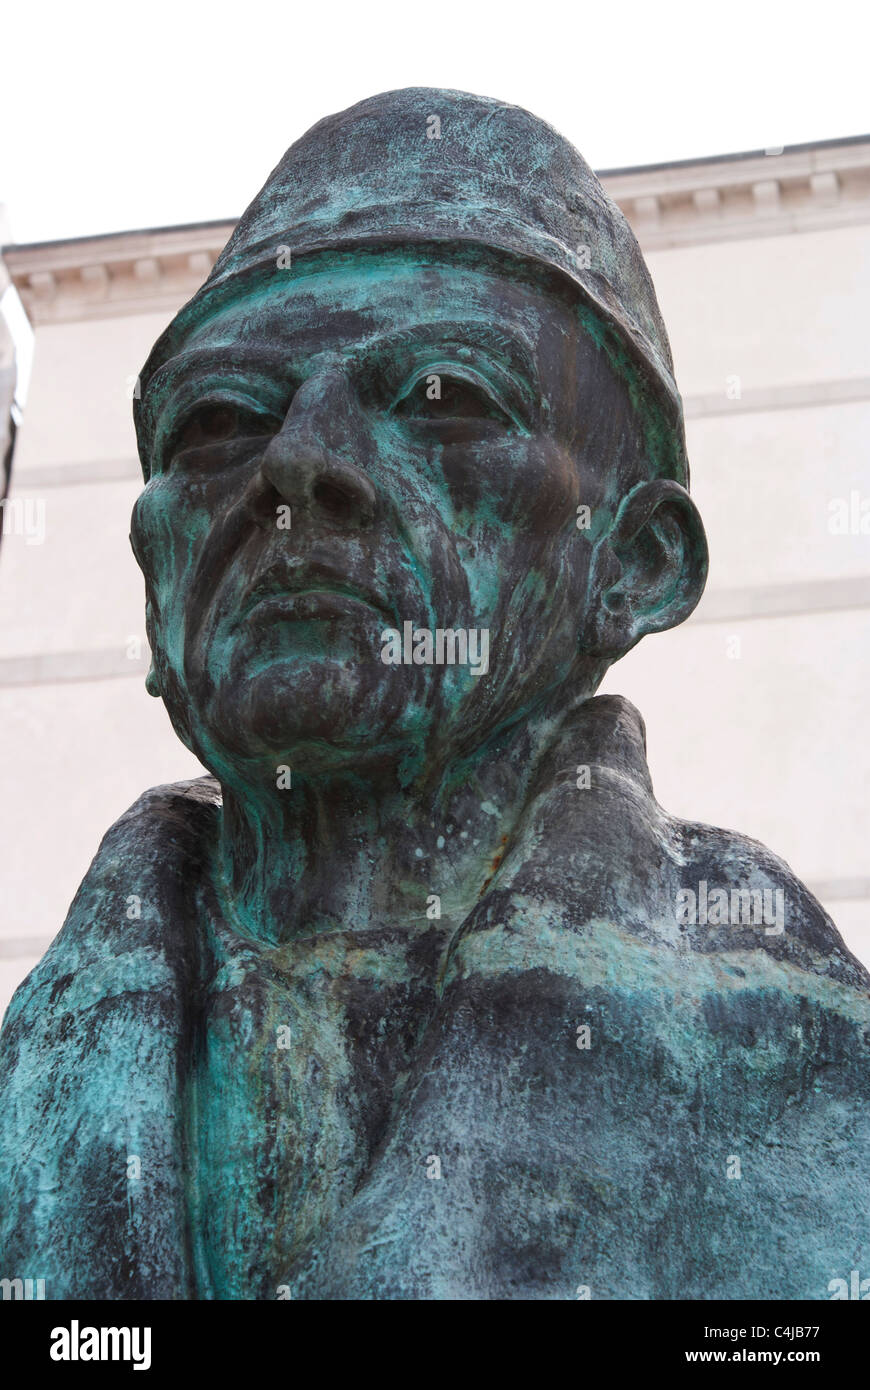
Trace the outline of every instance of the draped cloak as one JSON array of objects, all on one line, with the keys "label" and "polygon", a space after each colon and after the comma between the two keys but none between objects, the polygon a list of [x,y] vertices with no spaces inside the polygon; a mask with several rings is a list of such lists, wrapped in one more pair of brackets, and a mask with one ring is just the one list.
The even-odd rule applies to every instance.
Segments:
[{"label": "draped cloak", "polygon": [[[747,837],[669,817],[652,797],[641,718],[625,700],[609,695],[588,702],[567,724],[544,761],[497,873],[464,920],[437,920],[409,935],[396,927],[338,930],[269,946],[246,939],[220,909],[210,870],[220,815],[220,787],[210,778],[150,790],[107,832],[59,935],[10,1003],[0,1038],[0,1276],[45,1279],[47,1298],[271,1299],[276,1298],[828,1298],[830,1281],[870,1270],[870,1185],[867,1178],[870,980],[820,906],[780,859]],[[700,885],[784,893],[784,930],[676,921],[678,890]],[[578,789],[576,765],[590,765],[591,786]]]}]

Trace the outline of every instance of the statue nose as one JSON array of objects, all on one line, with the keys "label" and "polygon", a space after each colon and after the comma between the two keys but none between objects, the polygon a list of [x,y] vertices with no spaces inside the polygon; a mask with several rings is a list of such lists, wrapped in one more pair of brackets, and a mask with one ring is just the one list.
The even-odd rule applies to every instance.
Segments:
[{"label": "statue nose", "polygon": [[293,511],[306,511],[319,519],[356,528],[371,526],[376,514],[377,490],[357,461],[365,457],[369,446],[363,413],[344,374],[337,370],[307,379],[297,390],[279,433],[271,441],[262,458],[261,474]]}]

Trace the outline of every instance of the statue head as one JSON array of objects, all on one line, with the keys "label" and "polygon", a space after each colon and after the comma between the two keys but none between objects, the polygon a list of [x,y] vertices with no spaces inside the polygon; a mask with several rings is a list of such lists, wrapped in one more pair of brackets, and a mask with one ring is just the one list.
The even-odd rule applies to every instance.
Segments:
[{"label": "statue head", "polygon": [[205,284],[162,334],[143,371],[134,412],[146,486],[134,509],[131,541],[146,578],[151,693],[162,695],[181,739],[222,779],[291,761],[308,769],[398,769],[405,780],[482,748],[494,733],[523,719],[553,720],[593,694],[609,665],[645,635],[681,623],[698,602],[706,576],[706,541],[689,487],[682,415],[665,332],[648,274],[630,227],[578,154],[552,128],[519,108],[459,92],[412,88],[372,98],[318,124],[289,149],[243,217]]}]

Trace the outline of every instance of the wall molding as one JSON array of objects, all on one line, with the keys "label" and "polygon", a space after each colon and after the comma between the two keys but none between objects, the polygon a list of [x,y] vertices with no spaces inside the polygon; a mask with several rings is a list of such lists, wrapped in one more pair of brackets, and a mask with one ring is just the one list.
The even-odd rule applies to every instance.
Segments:
[{"label": "wall molding", "polygon": [[[807,888],[821,901],[862,901],[870,899],[870,877],[860,876],[853,878],[844,878],[812,881],[807,883]],[[867,924],[870,925],[870,917]]]},{"label": "wall molding", "polygon": [[683,396],[685,420],[843,405],[870,401],[870,377],[863,377],[823,380],[758,387],[742,390],[739,399],[727,398],[725,391]]},{"label": "wall molding", "polygon": [[806,616],[828,612],[854,611],[870,608],[870,575],[830,579],[821,579],[734,588],[716,588],[706,591],[690,621],[693,625]]},{"label": "wall molding", "polygon": [[2,259],[34,327],[44,324],[152,313],[173,314],[202,285],[235,225],[228,221],[68,240],[3,247]]},{"label": "wall molding", "polygon": [[16,466],[13,476],[12,495],[27,495],[58,487],[92,485],[107,483],[142,481],[142,474],[138,458],[127,457],[90,461],[81,461],[24,467]]},{"label": "wall molding", "polygon": [[0,657],[0,688],[27,686],[57,685],[134,677],[144,679],[150,659],[147,644],[142,640],[143,655],[138,658],[128,658],[124,647],[87,650],[47,652]]},{"label": "wall molding", "polygon": [[54,938],[45,936],[0,937],[0,959],[17,959],[40,958],[48,948]]},{"label": "wall molding", "polygon": [[859,138],[622,171],[605,171],[600,176],[606,189],[624,211],[644,251],[730,240],[826,230],[865,223],[870,212],[870,137]]}]

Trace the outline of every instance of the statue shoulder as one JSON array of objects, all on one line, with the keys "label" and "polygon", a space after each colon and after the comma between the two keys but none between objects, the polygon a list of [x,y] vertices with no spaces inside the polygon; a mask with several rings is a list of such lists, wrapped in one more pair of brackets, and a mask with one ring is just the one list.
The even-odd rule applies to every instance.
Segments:
[{"label": "statue shoulder", "polygon": [[128,967],[143,984],[147,974],[156,988],[165,969],[177,973],[191,955],[190,926],[195,917],[192,902],[206,855],[216,833],[220,786],[211,776],[159,786],[147,790],[107,831],[74,897],[61,930],[13,996],[4,1021],[6,1030],[22,1012],[32,1015],[36,1002],[53,1003],[63,994],[66,1003],[89,988],[87,980],[109,969],[118,987]]},{"label": "statue shoulder", "polygon": [[531,788],[526,811],[492,886],[529,902],[547,903],[549,913],[580,932],[590,923],[605,922],[652,943],[707,954],[760,949],[775,958],[867,991],[870,974],[852,955],[823,907],[782,858],[748,835],[674,817],[657,802],[647,761],[645,723],[636,708],[621,696],[607,695],[585,702],[560,731]]},{"label": "statue shoulder", "polygon": [[78,893],[97,883],[101,885],[142,874],[151,879],[186,871],[200,860],[214,833],[221,801],[220,786],[212,776],[204,776],[193,780],[159,785],[145,791],[105,834]]},{"label": "statue shoulder", "polygon": [[127,841],[131,835],[137,838],[137,844],[144,848],[146,843],[157,840],[192,847],[197,839],[210,828],[221,802],[220,786],[214,777],[206,775],[195,779],[159,785],[146,790],[110,828],[104,836],[91,867],[95,867],[106,850],[120,840]]},{"label": "statue shoulder", "polygon": [[[196,997],[199,951],[199,869],[217,821],[217,789],[209,778],[148,790],[107,832],[70,908],[62,930],[11,1000],[0,1033],[0,1250],[7,1269],[39,1269],[52,1298],[111,1298],[122,1287],[130,1297],[190,1298],[194,1282],[188,1253],[184,1158],[179,1145],[178,1106],[190,1029],[190,1000]],[[131,1162],[137,1175],[157,1174],[161,1180],[141,1183],[132,1223],[128,1184]],[[33,1195],[51,1193],[47,1206]]]},{"label": "statue shoulder", "polygon": [[825,908],[785,861],[764,844],[739,832],[669,817],[671,843],[679,881],[676,909],[678,923],[698,948],[716,950],[739,949],[751,941],[779,959],[790,959],[804,967],[866,990],[870,982],[870,972],[853,956]]}]

